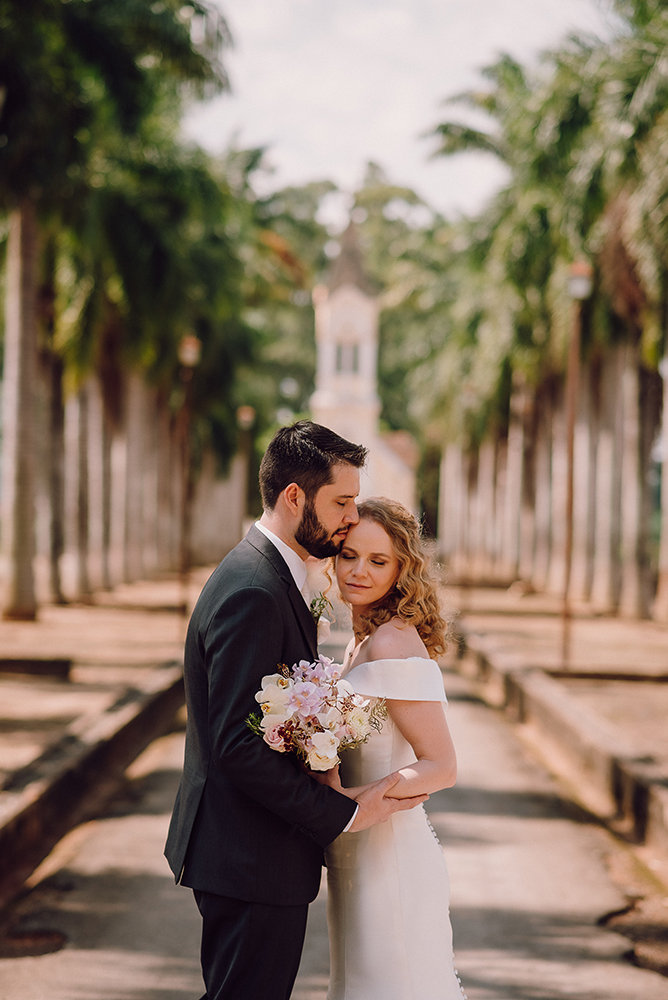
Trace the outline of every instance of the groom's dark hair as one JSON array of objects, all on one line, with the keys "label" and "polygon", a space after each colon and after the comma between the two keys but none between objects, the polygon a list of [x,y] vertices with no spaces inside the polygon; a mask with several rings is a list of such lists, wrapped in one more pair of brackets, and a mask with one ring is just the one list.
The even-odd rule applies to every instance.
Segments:
[{"label": "groom's dark hair", "polygon": [[264,509],[273,510],[281,492],[291,483],[299,485],[309,500],[314,498],[319,489],[333,481],[333,468],[338,464],[348,464],[359,469],[364,465],[367,455],[367,449],[360,445],[353,444],[326,427],[307,420],[300,420],[291,426],[282,428],[274,435],[263,457],[259,472],[259,482]]}]

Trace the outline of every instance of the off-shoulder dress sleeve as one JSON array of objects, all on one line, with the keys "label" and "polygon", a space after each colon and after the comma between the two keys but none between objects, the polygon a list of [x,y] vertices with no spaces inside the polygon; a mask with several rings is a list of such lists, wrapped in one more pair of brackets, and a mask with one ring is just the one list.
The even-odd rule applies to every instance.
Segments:
[{"label": "off-shoulder dress sleeve", "polygon": [[447,703],[441,672],[437,664],[431,659],[419,657],[410,657],[402,659],[381,659],[359,664],[345,675],[345,680],[350,683],[356,693],[369,697],[415,701],[435,701]]}]

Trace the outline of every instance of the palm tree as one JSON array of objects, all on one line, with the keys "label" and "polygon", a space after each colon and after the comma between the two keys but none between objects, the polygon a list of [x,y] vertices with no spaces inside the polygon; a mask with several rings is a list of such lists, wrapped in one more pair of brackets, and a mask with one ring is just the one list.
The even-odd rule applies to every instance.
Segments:
[{"label": "palm tree", "polygon": [[94,152],[89,141],[97,120],[115,116],[121,130],[131,135],[171,81],[192,83],[201,88],[221,88],[227,83],[218,55],[228,38],[225,23],[212,7],[197,0],[181,10],[203,19],[206,26],[201,46],[192,42],[188,20],[181,15],[177,3],[151,5],[143,0],[73,0],[69,5],[33,0],[18,4],[3,0],[0,10],[3,26],[0,42],[0,92],[3,96],[1,125],[5,142],[0,151],[0,200],[11,214],[6,303],[3,492],[3,548],[9,560],[9,588],[4,612],[6,617],[32,618],[37,613],[32,568],[34,522],[32,421],[34,388],[35,320],[37,287],[38,215],[67,203],[74,191],[74,182]]},{"label": "palm tree", "polygon": [[[512,337],[506,354],[513,369],[520,368],[534,387],[563,369],[563,338],[559,316],[567,313],[563,266],[584,250],[597,249],[602,284],[585,321],[585,357],[608,352],[614,340],[628,344],[623,379],[626,418],[619,446],[629,485],[622,498],[624,569],[621,590],[622,606],[638,614],[646,610],[646,440],[651,434],[651,393],[638,393],[639,378],[652,380],[663,335],[657,337],[658,318],[665,310],[665,232],[648,239],[653,227],[660,230],[664,190],[662,114],[668,92],[662,60],[668,38],[664,7],[635,3],[618,4],[630,27],[610,44],[576,37],[545,57],[543,71],[530,81],[522,68],[506,56],[484,73],[493,84],[488,91],[461,95],[460,99],[491,116],[494,128],[487,132],[450,121],[437,127],[442,155],[473,149],[499,156],[510,169],[510,186],[495,199],[496,226],[484,248],[486,281],[498,293],[505,284],[515,295]],[[601,545],[614,547],[614,536],[603,532],[604,514],[599,510],[601,530],[596,533]],[[591,511],[585,518],[587,536],[593,532]],[[614,365],[601,367],[604,379],[612,376]],[[639,372],[641,351],[649,373]],[[653,168],[643,167],[653,147]],[[596,565],[614,569],[601,555]]]},{"label": "palm tree", "polygon": [[[541,97],[521,66],[505,55],[483,73],[492,84],[488,90],[465,93],[454,99],[489,115],[494,127],[486,132],[450,120],[435,128],[440,141],[437,155],[451,155],[472,149],[496,156],[510,169],[510,183],[494,200],[472,234],[469,262],[481,272],[480,291],[476,300],[478,312],[471,372],[482,390],[480,416],[484,424],[491,420],[502,442],[505,469],[501,571],[504,578],[516,578],[520,565],[528,569],[535,527],[520,513],[529,509],[533,478],[524,467],[535,445],[524,433],[535,425],[525,423],[532,408],[531,397],[548,378],[557,361],[550,335],[552,326],[552,284],[560,263],[562,208],[559,185],[565,173],[563,136],[546,135]],[[495,385],[489,381],[490,363],[494,357],[498,381]],[[511,393],[504,390],[512,383],[515,387]]]},{"label": "palm tree", "polygon": [[33,400],[36,356],[35,301],[38,228],[35,211],[29,200],[24,200],[12,215],[7,251],[6,303],[3,395],[2,544],[8,568],[6,617],[29,620],[35,617],[36,603],[32,565],[34,553],[34,414]]}]

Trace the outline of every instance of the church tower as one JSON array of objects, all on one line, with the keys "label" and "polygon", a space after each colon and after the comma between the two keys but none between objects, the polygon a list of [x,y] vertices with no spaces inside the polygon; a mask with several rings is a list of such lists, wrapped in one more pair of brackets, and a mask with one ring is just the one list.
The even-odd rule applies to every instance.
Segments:
[{"label": "church tower", "polygon": [[360,249],[354,224],[351,222],[341,238],[341,252],[335,260],[326,286],[317,286],[313,293],[317,354],[316,390],[311,400],[311,411],[314,420],[331,428],[344,437],[371,448],[376,437],[381,406],[377,391],[378,306],[370,281],[364,273]]},{"label": "church tower", "polygon": [[330,428],[347,439],[369,448],[369,460],[361,478],[361,496],[384,495],[396,499],[412,510],[416,510],[416,482],[417,448],[409,434],[400,431],[380,436],[379,431],[380,401],[377,390],[379,305],[371,282],[365,273],[355,225],[352,221],[340,239],[341,252],[332,265],[327,285],[317,286],[313,292],[317,355],[316,389],[311,399],[310,407],[313,420]]}]

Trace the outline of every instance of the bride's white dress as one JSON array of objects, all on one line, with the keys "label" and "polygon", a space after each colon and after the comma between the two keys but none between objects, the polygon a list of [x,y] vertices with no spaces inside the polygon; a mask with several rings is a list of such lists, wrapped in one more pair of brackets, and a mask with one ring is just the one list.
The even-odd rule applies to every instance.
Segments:
[{"label": "bride's white dress", "polygon": [[[358,833],[344,833],[327,849],[328,883],[328,915],[331,967],[327,1000],[462,1000],[463,995],[453,963],[452,934],[449,915],[449,881],[444,855],[422,805],[393,815],[389,821]],[[434,661],[424,658],[374,660],[354,667],[344,676],[357,692],[369,697],[446,703],[441,673]],[[342,753],[341,773],[344,787],[369,783],[416,761],[414,752],[390,718],[385,719],[381,733],[373,733],[365,746]]]}]

